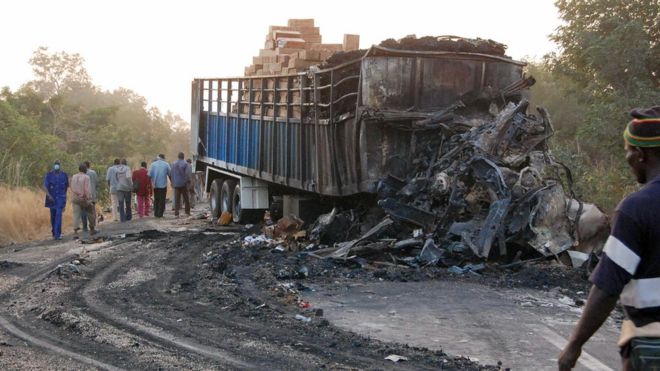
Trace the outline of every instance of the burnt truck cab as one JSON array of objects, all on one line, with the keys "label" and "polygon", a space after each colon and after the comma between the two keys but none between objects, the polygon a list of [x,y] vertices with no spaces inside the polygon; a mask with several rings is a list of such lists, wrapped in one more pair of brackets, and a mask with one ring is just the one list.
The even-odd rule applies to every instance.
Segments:
[{"label": "burnt truck cab", "polygon": [[426,135],[415,130],[415,126],[432,124],[434,119],[452,107],[487,96],[491,102],[493,97],[517,95],[528,85],[523,73],[524,63],[501,56],[480,53],[402,50],[373,46],[361,58],[323,69],[313,67],[305,73],[287,75],[194,79],[192,85],[191,150],[195,158],[196,170],[206,173],[206,191],[211,193],[211,204],[215,217],[223,211],[232,212],[235,221],[241,220],[248,210],[261,210],[269,208],[274,195],[316,195],[339,197],[376,192],[379,182],[387,176],[405,177],[411,167],[416,135]]}]

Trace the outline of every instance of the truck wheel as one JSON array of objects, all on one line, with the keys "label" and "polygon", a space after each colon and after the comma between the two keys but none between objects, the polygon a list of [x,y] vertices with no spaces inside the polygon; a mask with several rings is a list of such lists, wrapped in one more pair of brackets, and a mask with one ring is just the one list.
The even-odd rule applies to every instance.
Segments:
[{"label": "truck wheel", "polygon": [[220,203],[220,212],[221,214],[225,212],[231,213],[233,212],[232,207],[233,193],[236,185],[236,181],[232,179],[228,179],[223,182],[221,190]]},{"label": "truck wheel", "polygon": [[233,190],[232,203],[232,219],[234,223],[243,223],[245,218],[244,217],[244,213],[241,207],[241,193],[240,184],[236,184]]},{"label": "truck wheel", "polygon": [[220,206],[221,201],[220,196],[222,184],[222,179],[213,179],[210,190],[210,207],[213,218],[217,218],[221,215]]}]

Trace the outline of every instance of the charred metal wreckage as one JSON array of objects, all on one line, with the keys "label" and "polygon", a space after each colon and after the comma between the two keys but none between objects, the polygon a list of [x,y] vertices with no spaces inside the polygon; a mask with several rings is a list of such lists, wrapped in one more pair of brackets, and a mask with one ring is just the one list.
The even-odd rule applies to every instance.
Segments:
[{"label": "charred metal wreckage", "polygon": [[[583,204],[574,193],[570,170],[553,158],[548,143],[554,131],[548,112],[539,107],[536,114],[528,113],[527,91],[536,81],[523,73],[524,64],[505,56],[506,46],[490,40],[453,37],[412,37],[386,41],[367,50],[335,54],[322,65],[294,75],[194,80],[193,87],[192,151],[197,154],[196,169],[205,172],[211,194],[214,217],[231,214],[238,223],[249,209],[262,213],[267,208],[274,209],[276,197],[306,197],[328,200],[337,207],[311,224],[316,216],[295,214],[308,224],[310,243],[304,245],[309,252],[320,257],[346,258],[375,254],[408,264],[445,264],[468,259],[498,259],[507,263],[553,255],[567,264],[581,265],[593,250],[599,251],[608,233],[608,218],[593,205]],[[283,200],[285,220],[266,227],[264,238],[300,238],[303,222],[286,214],[287,201]],[[233,189],[235,207],[220,201],[223,193],[212,190]],[[357,208],[354,200],[372,200]]]},{"label": "charred metal wreckage", "polygon": [[[492,100],[487,110],[469,109],[484,103],[481,97],[480,102],[458,103],[447,109],[426,114],[386,111],[365,111],[365,120],[373,120],[412,133],[415,151],[410,155],[415,169],[405,177],[389,174],[379,182],[377,192],[379,199],[378,204],[387,216],[364,234],[348,241],[333,241],[328,232],[334,223],[347,224],[359,222],[356,210],[342,213],[336,209],[320,218],[312,228],[311,237],[323,243],[337,243],[334,247],[313,253],[318,256],[344,259],[372,254],[388,254],[397,262],[412,265],[444,263],[450,265],[467,257],[513,261],[527,258],[555,256],[567,264],[578,266],[585,262],[591,253],[601,248],[608,231],[608,218],[593,205],[581,203],[573,192],[572,176],[568,168],[554,159],[547,144],[554,131],[549,115],[544,108],[538,108],[538,115],[527,114],[528,102],[524,99],[506,102],[501,108]],[[533,84],[533,78],[527,78],[515,87],[521,89]],[[506,92],[498,95],[506,100]]]}]

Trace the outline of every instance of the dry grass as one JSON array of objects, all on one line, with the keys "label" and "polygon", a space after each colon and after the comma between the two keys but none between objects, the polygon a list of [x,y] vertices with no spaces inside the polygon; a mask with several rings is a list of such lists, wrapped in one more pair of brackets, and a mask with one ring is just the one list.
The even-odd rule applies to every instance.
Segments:
[{"label": "dry grass", "polygon": [[[51,236],[50,216],[49,209],[44,207],[45,199],[45,194],[42,190],[37,191],[26,188],[11,188],[4,186],[0,186],[0,244],[5,244],[13,242],[22,242],[47,238]],[[63,225],[62,229],[63,233],[67,233],[71,231],[72,227],[72,211],[70,205],[67,205],[63,218]]]}]

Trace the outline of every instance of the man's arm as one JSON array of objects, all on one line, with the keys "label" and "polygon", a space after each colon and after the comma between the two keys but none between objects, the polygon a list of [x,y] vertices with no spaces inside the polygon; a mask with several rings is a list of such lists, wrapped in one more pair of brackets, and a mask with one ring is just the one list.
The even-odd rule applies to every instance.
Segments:
[{"label": "man's arm", "polygon": [[560,355],[558,361],[560,371],[571,370],[575,365],[581,353],[582,347],[588,340],[601,326],[610,314],[617,302],[618,296],[611,295],[593,284],[581,317],[577,324],[571,337],[568,343]]},{"label": "man's arm", "polygon": [[49,183],[50,185],[49,177],[48,172],[44,179],[44,186],[47,198],[51,200],[53,200],[54,199],[52,195],[50,194],[49,189]]}]

